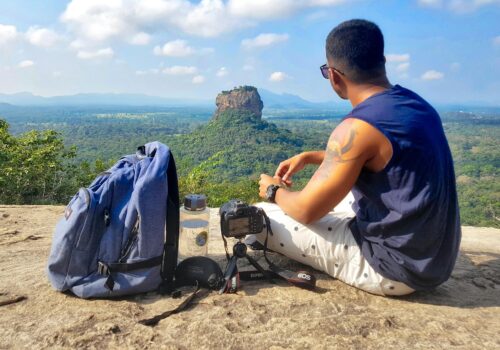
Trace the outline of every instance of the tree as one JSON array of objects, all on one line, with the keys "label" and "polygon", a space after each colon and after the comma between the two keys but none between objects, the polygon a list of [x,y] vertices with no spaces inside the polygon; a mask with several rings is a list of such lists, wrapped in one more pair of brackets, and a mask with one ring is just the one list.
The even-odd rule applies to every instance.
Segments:
[{"label": "tree", "polygon": [[53,130],[39,131],[29,131],[17,137],[10,135],[8,131],[9,126],[6,121],[0,119],[0,202],[10,204],[52,203],[64,187],[66,181],[65,174],[65,162],[75,157],[77,149],[64,147],[61,135]]},{"label": "tree", "polygon": [[259,200],[258,191],[258,184],[256,179],[249,178],[231,182],[227,181],[220,182],[214,181],[214,177],[219,167],[224,165],[224,150],[215,154],[207,160],[202,162],[191,170],[188,175],[180,178],[179,183],[181,198],[181,202],[185,195],[192,193],[203,194],[207,195],[208,205],[212,207],[218,207],[231,199],[240,199],[249,203],[254,203]]}]

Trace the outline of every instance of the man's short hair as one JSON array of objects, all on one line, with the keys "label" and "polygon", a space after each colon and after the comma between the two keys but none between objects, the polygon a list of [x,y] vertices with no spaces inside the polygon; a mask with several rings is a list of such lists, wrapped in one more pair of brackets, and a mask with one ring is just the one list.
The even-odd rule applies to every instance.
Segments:
[{"label": "man's short hair", "polygon": [[329,34],[326,40],[326,48],[327,56],[333,60],[336,68],[343,72],[347,77],[354,82],[360,83],[372,80],[385,74],[384,41],[383,35],[380,29],[375,23],[366,20],[354,19],[342,23],[335,27]]}]

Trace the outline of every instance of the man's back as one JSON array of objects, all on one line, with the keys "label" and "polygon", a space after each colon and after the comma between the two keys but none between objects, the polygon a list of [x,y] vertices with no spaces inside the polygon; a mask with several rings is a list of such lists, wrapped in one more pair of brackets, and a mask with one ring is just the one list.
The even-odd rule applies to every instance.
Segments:
[{"label": "man's back", "polygon": [[366,169],[362,170],[352,191],[355,197],[354,209],[357,214],[350,226],[353,234],[365,257],[377,272],[391,279],[401,281],[415,289],[428,289],[439,285],[449,277],[457,256],[460,239],[459,215],[452,158],[438,114],[428,103],[411,91],[397,85],[393,88],[372,96],[354,108],[348,117],[363,120],[382,132],[392,145],[393,155],[389,162],[383,170],[375,173]]},{"label": "man's back", "polygon": [[[452,157],[438,114],[429,104],[416,94],[399,86],[392,86],[386,75],[383,36],[379,27],[372,22],[360,19],[354,19],[338,24],[328,35],[325,46],[327,63],[320,66],[321,73],[339,97],[350,101],[354,109],[332,132],[325,151],[304,152],[280,163],[273,177],[261,173],[259,192],[261,196],[278,205],[287,216],[275,219],[285,228],[269,242],[272,249],[326,272],[332,276],[360,289],[382,295],[404,295],[416,290],[432,289],[448,279],[457,257],[461,233]],[[290,177],[308,164],[320,165],[314,175],[303,189],[295,191],[278,186],[283,182],[291,184]],[[338,205],[351,190],[356,198],[353,208],[356,212],[354,218],[330,210]],[[307,228],[302,233],[298,222]],[[292,237],[291,241],[283,242],[288,237]]]}]

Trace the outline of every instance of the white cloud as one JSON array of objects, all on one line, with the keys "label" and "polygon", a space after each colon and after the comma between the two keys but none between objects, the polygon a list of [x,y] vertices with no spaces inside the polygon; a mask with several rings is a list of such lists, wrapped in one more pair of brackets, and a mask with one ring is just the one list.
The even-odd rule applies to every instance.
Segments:
[{"label": "white cloud", "polygon": [[193,77],[192,82],[194,84],[201,84],[205,82],[205,77],[202,75],[197,75]]},{"label": "white cloud", "polygon": [[494,37],[492,41],[494,46],[500,46],[500,35],[495,37]]},{"label": "white cloud", "polygon": [[466,13],[475,11],[481,7],[489,5],[500,4],[500,0],[448,0],[448,8],[452,11],[458,13]]},{"label": "white cloud", "polygon": [[16,39],[17,35],[18,35],[16,27],[11,25],[6,25],[0,24],[0,45],[6,44],[7,43],[15,39]]},{"label": "white cloud", "polygon": [[127,32],[132,23],[127,23],[127,6],[120,0],[111,0],[107,1],[93,0],[73,0],[67,6],[61,17],[61,21],[67,24],[70,30],[76,33],[81,38],[91,41],[103,41],[113,37],[119,36]]},{"label": "white cloud", "polygon": [[170,19],[170,23],[178,27],[188,34],[196,35],[206,37],[215,37],[235,30],[241,28],[250,26],[252,23],[242,18],[238,18],[229,14],[225,3],[221,0],[202,0],[201,2],[194,4],[188,1],[182,1],[188,12],[181,12],[178,17]]},{"label": "white cloud", "polygon": [[35,63],[31,60],[24,60],[20,62],[19,61],[18,67],[21,68],[26,68],[34,66]]},{"label": "white cloud", "polygon": [[235,16],[259,20],[264,20],[288,17],[289,16],[299,11],[307,8],[311,8],[335,6],[347,2],[344,0],[264,0],[229,0],[227,7],[228,7],[229,13]]},{"label": "white cloud", "polygon": [[61,21],[67,25],[70,30],[83,39],[100,42],[117,38],[130,40],[136,33],[152,27],[167,29],[180,29],[186,33],[206,37],[213,37],[243,27],[251,25],[248,21],[242,20],[229,15],[226,4],[221,0],[203,0],[194,4],[188,0],[110,0],[106,1],[98,0],[71,0],[61,17]]},{"label": "white cloud", "polygon": [[214,37],[240,29],[256,25],[258,21],[285,17],[307,8],[316,8],[334,6],[346,1],[344,0],[206,0],[197,1],[180,0],[71,0],[67,6],[60,19],[77,38],[91,44],[117,39],[133,43],[135,35],[153,27],[159,29],[173,30],[204,37]]},{"label": "white cloud", "polygon": [[422,80],[430,81],[433,80],[439,80],[443,78],[444,76],[445,75],[441,72],[434,70],[429,70],[425,72],[421,77]]},{"label": "white cloud", "polygon": [[405,62],[409,62],[410,60],[410,54],[387,54],[386,56],[385,54],[386,60],[389,63],[395,62],[398,63]]},{"label": "white cloud", "polygon": [[417,0],[418,4],[423,7],[438,8],[444,8],[453,12],[461,14],[475,11],[482,7],[489,5],[496,5],[500,4],[500,0]]},{"label": "white cloud", "polygon": [[79,50],[84,48],[85,47],[85,43],[81,40],[79,39],[75,39],[77,40],[73,40],[70,44],[69,47],[74,50]]},{"label": "white cloud", "polygon": [[424,7],[431,7],[438,8],[442,6],[443,5],[443,1],[441,0],[418,0],[418,4]]},{"label": "white cloud", "polygon": [[398,73],[398,77],[401,78],[408,78],[409,76],[408,72],[411,64],[410,62],[411,58],[410,54],[406,53],[404,54],[387,54],[385,57],[390,69],[394,69]]},{"label": "white cloud", "polygon": [[224,76],[228,75],[229,72],[228,71],[226,67],[222,67],[217,71],[216,76],[219,77],[224,77]]},{"label": "white cloud", "polygon": [[326,19],[330,16],[329,15],[328,11],[322,10],[321,11],[317,11],[310,14],[306,16],[306,21],[311,22],[320,21],[318,20]]},{"label": "white cloud", "polygon": [[130,40],[130,43],[134,45],[145,45],[149,44],[151,40],[151,36],[148,34],[144,32],[140,32],[133,35]]},{"label": "white cloud", "polygon": [[27,40],[33,45],[43,47],[50,47],[56,44],[60,40],[60,36],[54,31],[50,29],[46,28],[36,27],[38,26],[33,26],[28,29],[25,35]]},{"label": "white cloud", "polygon": [[97,59],[108,59],[113,57],[114,53],[113,49],[109,48],[100,49],[92,51],[82,50],[78,51],[77,56],[78,58],[86,60]]},{"label": "white cloud", "polygon": [[158,69],[156,69],[152,68],[154,69],[144,70],[138,70],[134,73],[139,76],[151,74],[157,74],[161,71]]},{"label": "white cloud", "polygon": [[269,80],[272,82],[280,82],[288,78],[288,75],[283,72],[277,71],[278,72],[274,72],[270,75]]},{"label": "white cloud", "polygon": [[157,55],[169,56],[174,57],[183,57],[191,55],[195,53],[195,50],[191,47],[188,44],[185,40],[174,40],[164,44],[163,47],[157,46],[154,49],[154,53]]},{"label": "white cloud", "polygon": [[228,3],[229,12],[233,15],[240,17],[248,17],[254,19],[267,19],[282,18],[290,15],[304,5],[304,1],[298,0],[250,0],[252,1],[244,0],[230,0]]},{"label": "white cloud", "polygon": [[195,54],[202,55],[206,55],[210,54],[214,52],[214,48],[206,48],[196,49],[188,45],[188,42],[184,40],[174,40],[164,44],[163,46],[156,46],[153,50],[154,54],[159,56],[182,57],[190,56]]},{"label": "white cloud", "polygon": [[306,5],[310,6],[308,7],[321,6],[334,6],[346,3],[346,1],[342,0],[306,0]]},{"label": "white cloud", "polygon": [[405,62],[398,64],[396,68],[396,71],[400,73],[406,73],[408,70],[410,66],[410,63],[408,62]]},{"label": "white cloud", "polygon": [[170,66],[172,67],[168,67],[164,68],[162,72],[165,74],[172,75],[190,75],[198,73],[196,72],[198,71],[196,67],[192,66]]},{"label": "white cloud", "polygon": [[289,38],[288,34],[263,33],[255,37],[256,38],[242,40],[241,46],[246,49],[252,49],[261,47],[265,47],[275,45],[275,44],[287,41]]}]

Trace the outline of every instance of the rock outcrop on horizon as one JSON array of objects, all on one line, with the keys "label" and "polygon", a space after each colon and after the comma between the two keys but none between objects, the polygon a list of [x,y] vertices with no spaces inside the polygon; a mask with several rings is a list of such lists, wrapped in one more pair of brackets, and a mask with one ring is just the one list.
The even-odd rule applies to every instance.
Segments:
[{"label": "rock outcrop on horizon", "polygon": [[220,114],[228,110],[232,110],[249,112],[259,119],[261,119],[262,115],[263,103],[257,90],[257,88],[250,86],[241,86],[229,91],[221,91],[216,98],[216,103],[217,109],[213,116],[216,121]]},{"label": "rock outcrop on horizon", "polygon": [[219,93],[216,99],[217,108],[211,121],[205,125],[199,127],[189,134],[181,135],[169,142],[169,147],[176,150],[176,156],[181,159],[189,159],[193,164],[198,165],[216,155],[210,162],[218,161],[224,166],[217,166],[211,179],[216,182],[231,181],[242,178],[251,178],[256,179],[262,173],[272,173],[281,161],[301,152],[305,143],[314,144],[318,140],[308,139],[309,135],[298,135],[267,120],[262,118],[263,103],[256,88],[249,86],[242,86],[229,91],[223,91]]}]

